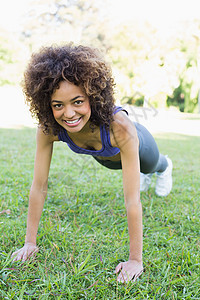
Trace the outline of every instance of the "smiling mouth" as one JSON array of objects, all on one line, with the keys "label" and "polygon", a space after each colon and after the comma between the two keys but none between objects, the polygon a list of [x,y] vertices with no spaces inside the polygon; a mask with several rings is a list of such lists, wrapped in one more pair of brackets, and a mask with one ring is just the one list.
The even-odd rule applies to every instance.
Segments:
[{"label": "smiling mouth", "polygon": [[70,126],[74,126],[79,124],[81,120],[81,117],[75,120],[71,121],[64,120],[65,123]]}]

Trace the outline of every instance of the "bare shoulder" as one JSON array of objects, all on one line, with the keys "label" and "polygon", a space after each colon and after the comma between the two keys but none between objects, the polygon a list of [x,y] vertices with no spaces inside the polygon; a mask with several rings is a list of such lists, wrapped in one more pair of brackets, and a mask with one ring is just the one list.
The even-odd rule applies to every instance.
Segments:
[{"label": "bare shoulder", "polygon": [[112,123],[111,124],[111,141],[112,145],[120,148],[120,146],[121,146],[128,143],[129,144],[133,143],[134,145],[138,145],[138,138],[136,129],[134,124],[130,119],[125,112],[121,111],[114,115],[114,119]]},{"label": "bare shoulder", "polygon": [[37,130],[37,143],[43,144],[44,145],[53,144],[53,142],[58,141],[59,141],[59,140],[58,136],[53,135],[52,133],[46,134],[45,134],[40,126],[39,126]]}]

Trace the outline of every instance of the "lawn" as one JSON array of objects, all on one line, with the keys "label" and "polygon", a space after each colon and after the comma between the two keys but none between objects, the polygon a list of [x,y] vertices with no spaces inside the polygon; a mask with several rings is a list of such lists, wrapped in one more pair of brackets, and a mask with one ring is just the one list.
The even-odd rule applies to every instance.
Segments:
[{"label": "lawn", "polygon": [[[174,134],[160,134],[155,136],[160,149],[163,154],[168,154],[173,161],[174,167],[173,177],[174,183],[173,190],[169,196],[165,198],[156,197],[153,185],[147,193],[142,193],[144,238],[144,263],[145,271],[137,282],[130,282],[126,284],[118,284],[114,272],[115,266],[121,261],[128,260],[128,231],[123,196],[121,172],[106,169],[89,157],[73,153],[62,143],[56,143],[49,178],[49,190],[40,224],[37,241],[40,251],[35,257],[24,263],[18,262],[12,263],[10,256],[13,251],[23,246],[25,235],[28,196],[33,174],[33,170],[35,147],[35,129],[0,129],[0,228],[1,232],[0,255],[0,299],[137,299],[200,299],[200,204],[200,174],[199,157],[200,137],[196,137]],[[155,186],[155,177],[152,182]]]}]

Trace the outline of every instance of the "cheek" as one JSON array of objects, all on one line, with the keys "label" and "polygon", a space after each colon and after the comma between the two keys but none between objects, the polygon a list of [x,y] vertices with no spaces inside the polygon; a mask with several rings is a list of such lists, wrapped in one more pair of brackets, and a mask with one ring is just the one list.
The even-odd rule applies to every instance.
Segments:
[{"label": "cheek", "polygon": [[90,118],[91,114],[91,108],[89,103],[86,109],[86,113]]},{"label": "cheek", "polygon": [[87,116],[89,118],[91,114],[91,110],[90,105],[86,104],[88,105],[85,105],[81,107],[77,110],[78,113],[85,116],[86,117]]},{"label": "cheek", "polygon": [[61,115],[62,114],[58,111],[52,109],[52,112],[55,119],[58,119]]}]

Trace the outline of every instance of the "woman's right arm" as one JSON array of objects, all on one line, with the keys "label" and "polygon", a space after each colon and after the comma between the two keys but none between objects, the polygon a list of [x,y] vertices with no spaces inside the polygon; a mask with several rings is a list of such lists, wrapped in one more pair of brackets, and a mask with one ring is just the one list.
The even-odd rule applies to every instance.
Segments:
[{"label": "woman's right arm", "polygon": [[27,225],[27,229],[26,234],[25,243],[24,247],[16,251],[12,255],[14,261],[20,260],[24,261],[31,255],[38,251],[36,244],[36,239],[38,228],[39,223],[47,193],[48,177],[51,160],[53,148],[53,143],[55,139],[52,135],[45,135],[40,127],[37,131],[37,145],[35,161],[34,170],[34,176],[32,185],[30,191],[28,212]]}]

